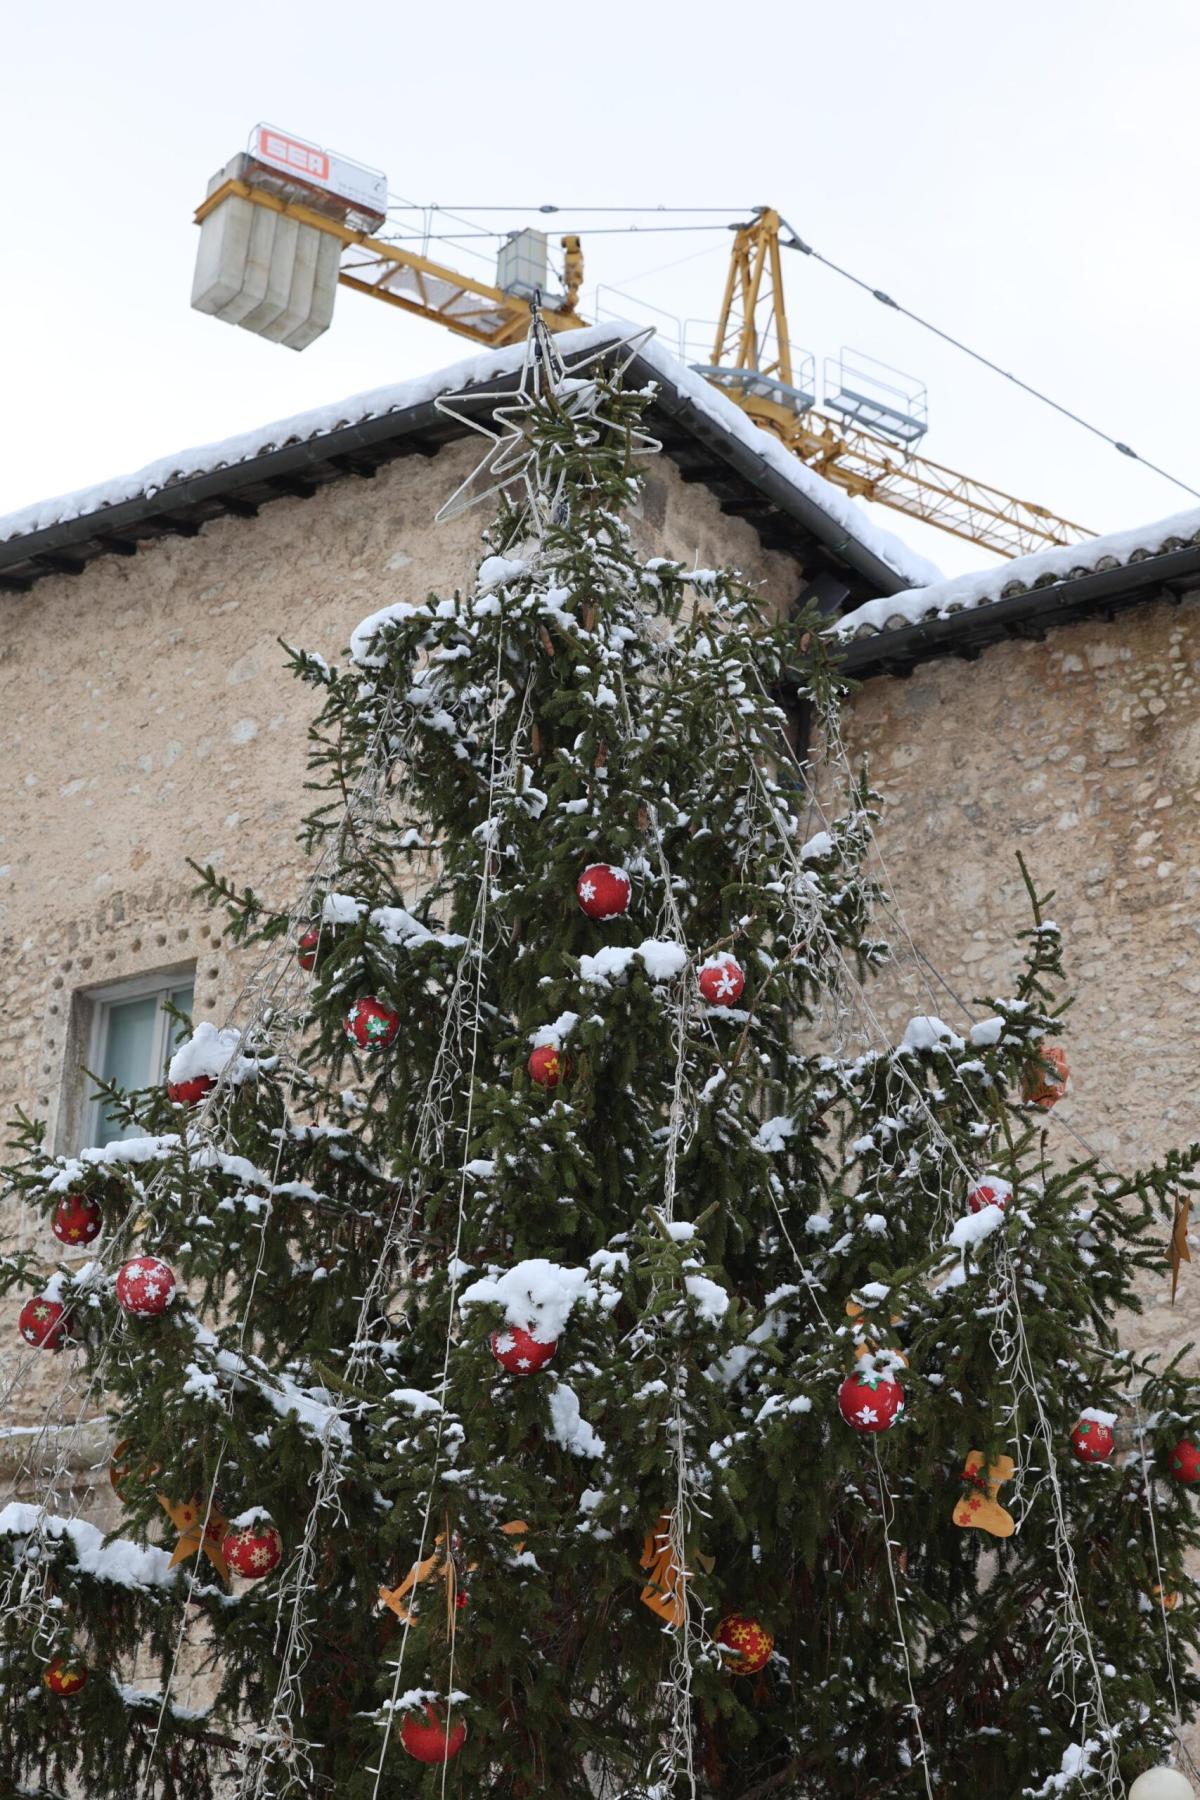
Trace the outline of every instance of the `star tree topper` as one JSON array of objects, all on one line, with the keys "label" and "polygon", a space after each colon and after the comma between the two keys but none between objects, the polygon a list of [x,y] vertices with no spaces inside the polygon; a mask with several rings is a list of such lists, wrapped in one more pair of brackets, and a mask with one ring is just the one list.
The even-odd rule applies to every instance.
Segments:
[{"label": "star tree topper", "polygon": [[[610,423],[601,410],[602,395],[595,376],[602,371],[618,381],[654,332],[652,327],[601,345],[567,364],[546,326],[535,299],[516,386],[501,393],[471,389],[435,399],[438,410],[491,440],[487,453],[434,516],[440,524],[501,493],[510,500],[523,487],[529,534],[541,538],[547,525],[555,521],[561,495],[563,472],[550,466],[530,437],[530,425],[537,407],[553,396],[577,422],[593,420],[596,439]],[[659,452],[661,444],[644,431],[631,432],[630,454],[645,455]]]}]

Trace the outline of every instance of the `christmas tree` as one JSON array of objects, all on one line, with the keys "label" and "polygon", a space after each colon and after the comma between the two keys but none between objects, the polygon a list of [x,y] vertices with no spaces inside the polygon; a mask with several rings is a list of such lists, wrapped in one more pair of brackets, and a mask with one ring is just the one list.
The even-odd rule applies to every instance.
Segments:
[{"label": "christmas tree", "polygon": [[[381,1800],[408,1794],[634,1800],[976,1796],[1187,1795],[1181,1725],[1198,1698],[1199,1590],[1184,1565],[1200,1538],[1188,1486],[1200,1483],[1200,1388],[1177,1363],[1159,1370],[1120,1348],[1115,1328],[1144,1272],[1162,1273],[1166,1218],[1184,1248],[1196,1147],[1121,1179],[1052,1129],[1065,1078],[1061,941],[1032,880],[1011,989],[952,1027],[925,1015],[888,1044],[869,1006],[870,978],[888,959],[868,864],[876,804],[863,775],[798,755],[781,693],[805,699],[834,746],[839,683],[814,614],[778,622],[738,576],[639,554],[630,535],[648,395],[624,390],[611,357],[565,369],[535,317],[520,387],[497,412],[483,471],[455,503],[494,491],[497,511],[471,591],[391,606],[358,626],[343,669],[295,650],[294,671],[317,693],[305,892],[269,900],[202,872],[253,967],[239,1029],[199,1025],[173,1060],[167,1091],[105,1097],[137,1134],[74,1158],[48,1156],[37,1123],[20,1121],[7,1181],[73,1253],[56,1264],[45,1241],[0,1263],[33,1362],[62,1353],[75,1408],[105,1397],[122,1525],[107,1541],[65,1498],[72,1414],[45,1459],[45,1497],[0,1512],[0,1793],[107,1800]],[[184,1670],[208,1680],[204,1710],[180,1703]]]}]

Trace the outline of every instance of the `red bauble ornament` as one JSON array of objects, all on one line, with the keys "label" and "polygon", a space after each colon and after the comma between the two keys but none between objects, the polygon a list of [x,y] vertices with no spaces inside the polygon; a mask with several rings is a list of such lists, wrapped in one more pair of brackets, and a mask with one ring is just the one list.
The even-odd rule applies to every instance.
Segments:
[{"label": "red bauble ornament", "polygon": [[595,921],[604,922],[615,918],[627,912],[631,898],[631,880],[624,869],[610,864],[597,863],[586,867],[576,883],[576,891],[579,904],[586,916]]},{"label": "red bauble ornament", "polygon": [[43,1672],[43,1683],[50,1692],[60,1697],[74,1697],[86,1684],[89,1675],[86,1666],[72,1656],[56,1657]]},{"label": "red bauble ornament", "polygon": [[715,1636],[725,1667],[732,1673],[740,1675],[753,1675],[763,1669],[773,1654],[774,1638],[757,1619],[732,1612],[720,1621]]},{"label": "red bauble ornament", "polygon": [[44,1296],[37,1296],[28,1300],[21,1309],[18,1320],[18,1328],[24,1340],[37,1347],[57,1351],[62,1349],[66,1340],[68,1323],[65,1306]]},{"label": "red bauble ornament", "polygon": [[386,1047],[396,1036],[400,1022],[399,1014],[374,996],[366,996],[355,1001],[345,1016],[344,1026],[347,1035],[360,1049],[369,1050]]},{"label": "red bauble ornament", "polygon": [[976,1215],[990,1205],[1005,1210],[1012,1196],[1011,1184],[999,1177],[988,1176],[971,1189],[968,1195],[968,1205],[971,1212]]},{"label": "red bauble ornament", "polygon": [[61,1241],[69,1245],[89,1244],[100,1234],[103,1224],[103,1214],[98,1202],[84,1194],[70,1192],[58,1204],[51,1221],[52,1232]]},{"label": "red bauble ornament", "polygon": [[1195,1485],[1200,1482],[1200,1446],[1185,1438],[1181,1438],[1170,1452],[1169,1461],[1170,1472],[1174,1478],[1184,1485]]},{"label": "red bauble ornament", "polygon": [[405,1719],[400,1732],[401,1741],[407,1753],[420,1763],[437,1764],[448,1762],[460,1752],[466,1739],[466,1725],[461,1721],[452,1727],[448,1720],[444,1720],[432,1704],[426,1704],[424,1719],[411,1715]]},{"label": "red bauble ornament", "polygon": [[216,1077],[209,1075],[201,1075],[179,1082],[168,1082],[168,1098],[174,1103],[189,1106],[197,1105],[214,1088]]},{"label": "red bauble ornament", "polygon": [[225,1560],[229,1567],[242,1577],[253,1580],[261,1579],[272,1573],[282,1560],[283,1545],[280,1533],[270,1521],[232,1529],[224,1538],[222,1548]]},{"label": "red bauble ornament", "polygon": [[154,1317],[164,1313],[172,1301],[176,1291],[176,1278],[170,1266],[160,1259],[152,1256],[142,1256],[125,1263],[117,1273],[115,1287],[117,1300],[127,1314],[140,1317]]},{"label": "red bauble ornament", "polygon": [[842,1418],[857,1431],[864,1433],[880,1433],[890,1428],[903,1411],[904,1393],[900,1383],[885,1375],[864,1375],[855,1373],[843,1381],[838,1391],[838,1405]]},{"label": "red bauble ornament", "polygon": [[1112,1454],[1115,1447],[1115,1435],[1111,1425],[1092,1418],[1083,1417],[1078,1421],[1071,1434],[1072,1450],[1077,1459],[1085,1463],[1105,1462]]},{"label": "red bauble ornament", "polygon": [[498,1363],[509,1373],[516,1376],[528,1376],[540,1370],[554,1357],[558,1346],[556,1340],[545,1342],[536,1339],[523,1328],[507,1326],[501,1330],[493,1333],[490,1341],[492,1352]]},{"label": "red bauble ornament", "polygon": [[570,1074],[570,1062],[559,1048],[553,1045],[535,1047],[528,1060],[527,1068],[531,1079],[538,1085],[545,1088],[554,1088]]},{"label": "red bauble ornament", "polygon": [[301,967],[310,972],[315,966],[321,934],[318,926],[307,929],[301,936],[298,945],[298,960]]},{"label": "red bauble ornament", "polygon": [[711,959],[701,966],[698,978],[698,984],[701,995],[709,1004],[721,1007],[731,1007],[741,998],[745,985],[745,973],[735,958],[730,955],[722,955]]}]

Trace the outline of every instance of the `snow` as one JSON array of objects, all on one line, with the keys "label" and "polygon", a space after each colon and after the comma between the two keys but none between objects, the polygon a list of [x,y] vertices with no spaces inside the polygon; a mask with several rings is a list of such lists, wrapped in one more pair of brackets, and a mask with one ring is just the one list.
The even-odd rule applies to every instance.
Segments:
[{"label": "snow", "polygon": [[502,1306],[508,1325],[526,1330],[535,1341],[545,1343],[557,1341],[565,1329],[574,1306],[589,1290],[587,1272],[581,1268],[566,1268],[540,1257],[519,1262],[506,1271],[492,1270],[488,1276],[475,1281],[462,1294],[458,1303],[464,1311],[475,1305],[490,1304]]},{"label": "snow", "polygon": [[336,892],[331,892],[325,895],[321,910],[322,921],[331,925],[356,925],[365,909],[364,903],[352,896]]},{"label": "snow", "polygon": [[579,1014],[565,1010],[554,1022],[536,1029],[531,1035],[530,1041],[534,1048],[551,1047],[561,1050],[564,1042],[579,1021]]},{"label": "snow", "polygon": [[1111,1428],[1116,1425],[1118,1417],[1117,1413],[1097,1408],[1088,1407],[1083,1409],[1080,1414],[1081,1420],[1094,1422]]},{"label": "snow", "polygon": [[787,1115],[773,1116],[763,1123],[752,1142],[753,1148],[768,1154],[780,1152],[786,1148],[786,1141],[795,1133],[795,1125],[793,1119]]},{"label": "snow", "polygon": [[1136,553],[1159,554],[1169,539],[1192,541],[1200,531],[1200,508],[1194,508],[1147,524],[1075,544],[1041,550],[988,569],[922,585],[866,603],[839,619],[833,633],[842,640],[888,628],[895,621],[908,625],[989,604],[1012,592],[1016,583],[1022,590],[1034,588],[1048,577],[1061,581],[1076,571],[1092,571],[1102,563],[1126,565]]},{"label": "snow", "polygon": [[172,1057],[168,1069],[168,1082],[183,1083],[198,1078],[223,1076],[230,1084],[239,1084],[257,1074],[258,1064],[240,1054],[241,1032],[233,1027],[219,1029],[206,1020],[195,1027],[192,1037],[183,1041]]},{"label": "snow", "polygon": [[441,1402],[432,1396],[420,1390],[403,1388],[390,1391],[388,1398],[392,1403],[407,1406],[415,1417],[425,1413],[441,1411]]},{"label": "snow", "polygon": [[729,1296],[726,1290],[707,1277],[696,1275],[684,1275],[684,1286],[690,1298],[694,1301],[698,1314],[706,1323],[718,1324],[729,1308]]},{"label": "snow", "polygon": [[800,849],[800,861],[822,861],[832,856],[835,846],[830,832],[822,830],[809,839]]},{"label": "snow", "polygon": [[579,1400],[573,1389],[560,1381],[550,1394],[551,1436],[562,1448],[582,1457],[599,1458],[607,1452],[605,1442],[582,1417]]},{"label": "snow", "polygon": [[903,1037],[901,1048],[918,1051],[930,1051],[942,1048],[958,1050],[964,1048],[963,1041],[944,1022],[933,1016],[917,1016],[910,1020]]},{"label": "snow", "polygon": [[640,959],[653,982],[666,982],[678,975],[687,964],[688,956],[684,947],[674,941],[646,939],[639,946],[627,948],[607,946],[594,955],[586,955],[580,958],[580,974],[583,981],[607,987],[612,980],[627,976],[634,962]]},{"label": "snow", "polygon": [[[169,454],[138,470],[62,496],[44,499],[0,519],[1,543],[144,496],[149,497],[189,477],[243,464],[286,445],[314,441],[341,428],[426,404],[435,398],[518,372],[524,357],[524,344],[487,350],[446,367],[358,394],[209,444]],[[940,582],[940,570],[869,519],[859,504],[802,463],[771,435],[759,429],[733,401],[691,370],[662,345],[648,340],[639,350],[640,359],[728,438],[736,439],[794,491],[814,503],[851,540],[915,587]],[[559,348],[568,359],[615,339],[624,327],[609,322],[558,336]]]},{"label": "snow", "polygon": [[969,1041],[972,1047],[985,1047],[999,1044],[1004,1028],[1004,1020],[999,1017],[990,1017],[974,1024],[969,1031]]},{"label": "snow", "polygon": [[0,1535],[12,1537],[66,1539],[70,1542],[76,1563],[82,1573],[131,1589],[151,1587],[171,1587],[175,1578],[168,1551],[136,1544],[120,1538],[106,1544],[104,1533],[85,1520],[52,1516],[33,1504],[11,1503],[0,1510]]},{"label": "snow", "polygon": [[406,622],[415,616],[420,609],[404,602],[398,602],[378,610],[360,621],[351,634],[350,643],[350,653],[352,661],[364,668],[383,668],[386,662],[386,656],[373,648],[376,635],[383,626],[395,622]]},{"label": "snow", "polygon": [[523,560],[493,555],[484,559],[478,568],[477,584],[480,589],[490,589],[521,578],[528,572],[529,564]]},{"label": "snow", "polygon": [[370,911],[370,922],[380,930],[386,942],[395,947],[414,949],[435,941],[445,948],[459,949],[468,941],[462,935],[432,931],[405,908],[380,906]]},{"label": "snow", "polygon": [[963,1252],[969,1247],[976,1248],[1005,1223],[1006,1213],[1002,1207],[988,1205],[977,1213],[966,1215],[955,1222],[947,1241],[951,1246]]}]

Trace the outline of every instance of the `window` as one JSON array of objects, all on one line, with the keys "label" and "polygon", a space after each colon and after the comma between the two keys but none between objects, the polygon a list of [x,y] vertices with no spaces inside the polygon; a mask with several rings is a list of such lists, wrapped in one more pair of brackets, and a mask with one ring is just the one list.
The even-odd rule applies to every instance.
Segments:
[{"label": "window", "polygon": [[[163,1080],[168,1062],[184,1032],[167,1011],[168,1005],[190,1017],[194,1001],[194,974],[180,971],[172,975],[146,977],[90,994],[92,1009],[91,1047],[86,1066],[103,1081],[116,1082],[125,1092],[150,1087]],[[84,1144],[97,1147],[133,1133],[107,1114],[99,1095],[92,1091],[86,1108]]]}]

